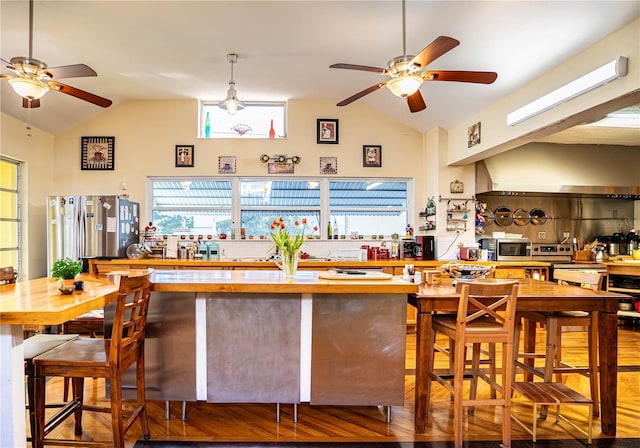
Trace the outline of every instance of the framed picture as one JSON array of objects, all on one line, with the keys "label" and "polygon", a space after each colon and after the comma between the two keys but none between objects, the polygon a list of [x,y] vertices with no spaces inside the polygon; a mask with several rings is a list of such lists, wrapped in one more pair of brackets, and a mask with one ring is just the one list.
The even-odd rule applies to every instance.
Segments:
[{"label": "framed picture", "polygon": [[114,155],[115,137],[81,137],[81,170],[114,170]]},{"label": "framed picture", "polygon": [[219,162],[219,168],[218,170],[219,174],[234,174],[236,171],[236,156],[218,156]]},{"label": "framed picture", "polygon": [[381,153],[382,149],[380,145],[363,145],[363,167],[382,167],[382,157]]},{"label": "framed picture", "polygon": [[464,193],[464,184],[463,182],[456,179],[450,183],[450,192],[453,193]]},{"label": "framed picture", "polygon": [[320,174],[337,174],[337,157],[320,157]]},{"label": "framed picture", "polygon": [[468,130],[468,148],[470,148],[475,145],[480,143],[481,139],[481,124],[482,123],[478,122],[467,128],[469,129]]},{"label": "framed picture", "polygon": [[175,150],[175,167],[194,167],[194,145],[176,145]]},{"label": "framed picture", "polygon": [[294,162],[271,162],[267,164],[268,168],[268,174],[294,174]]},{"label": "framed picture", "polygon": [[339,136],[338,119],[317,119],[317,144],[338,144],[339,140]]}]

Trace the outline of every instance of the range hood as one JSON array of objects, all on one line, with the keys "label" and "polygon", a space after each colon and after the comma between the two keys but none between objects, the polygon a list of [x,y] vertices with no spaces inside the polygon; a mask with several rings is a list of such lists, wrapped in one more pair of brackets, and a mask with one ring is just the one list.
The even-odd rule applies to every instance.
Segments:
[{"label": "range hood", "polygon": [[476,163],[476,194],[487,193],[513,194],[518,193],[564,193],[640,199],[640,146],[568,145],[541,143],[531,143]]}]

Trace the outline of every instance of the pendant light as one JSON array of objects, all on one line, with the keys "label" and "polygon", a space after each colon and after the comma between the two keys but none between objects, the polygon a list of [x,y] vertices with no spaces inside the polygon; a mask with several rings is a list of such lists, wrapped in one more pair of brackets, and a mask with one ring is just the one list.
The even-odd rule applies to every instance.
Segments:
[{"label": "pendant light", "polygon": [[227,60],[231,65],[231,78],[229,82],[229,87],[226,99],[217,105],[219,107],[227,111],[230,115],[234,115],[236,111],[241,110],[245,108],[245,104],[237,99],[237,94],[235,88],[235,82],[233,78],[233,64],[237,63],[238,59],[238,54],[227,54]]}]

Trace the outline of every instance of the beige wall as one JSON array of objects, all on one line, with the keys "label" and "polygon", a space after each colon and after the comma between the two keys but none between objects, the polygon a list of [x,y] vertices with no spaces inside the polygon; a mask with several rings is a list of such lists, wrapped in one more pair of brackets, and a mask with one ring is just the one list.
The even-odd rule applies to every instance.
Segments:
[{"label": "beige wall", "polygon": [[21,218],[24,224],[21,243],[24,248],[22,264],[20,268],[20,279],[34,278],[46,275],[46,197],[52,189],[53,181],[54,151],[54,136],[35,128],[27,129],[28,125],[5,114],[0,114],[0,154],[22,162],[21,179],[20,187],[23,195],[23,206],[21,210]]},{"label": "beige wall", "polygon": [[[145,193],[145,180],[147,176],[218,176],[218,156],[236,156],[236,176],[267,176],[266,165],[258,161],[262,153],[297,155],[301,157],[301,163],[295,166],[295,176],[319,176],[319,156],[334,156],[338,157],[338,176],[379,177],[411,177],[416,179],[415,188],[417,197],[424,197],[425,184],[421,134],[366,106],[357,105],[347,108],[337,108],[333,103],[312,101],[289,101],[288,106],[288,138],[271,140],[257,139],[197,139],[198,102],[194,100],[178,101],[138,101],[116,105],[97,117],[56,136],[54,164],[56,168],[53,186],[54,194],[117,194],[128,193],[132,199],[141,203],[142,218],[146,220]],[[115,171],[80,171],[80,136],[115,136]],[[316,118],[339,118],[339,145],[316,145]],[[175,144],[195,144],[194,168],[175,168]],[[362,168],[362,148],[364,144],[382,145],[382,168]],[[127,185],[127,192],[120,189],[123,180]],[[63,172],[60,168],[66,166],[74,167]]]}]

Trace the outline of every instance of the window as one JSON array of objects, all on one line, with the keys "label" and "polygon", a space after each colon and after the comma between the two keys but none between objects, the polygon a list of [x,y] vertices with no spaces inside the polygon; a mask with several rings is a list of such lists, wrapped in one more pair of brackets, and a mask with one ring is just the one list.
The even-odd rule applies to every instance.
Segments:
[{"label": "window", "polygon": [[408,222],[408,191],[409,183],[405,180],[394,181],[373,179],[369,181],[329,181],[329,205],[332,228],[338,227],[338,234],[347,236],[354,232],[366,235],[390,235],[394,233],[402,234]]},{"label": "window", "polygon": [[13,266],[16,271],[20,273],[20,237],[21,233],[20,222],[20,193],[19,189],[20,173],[20,166],[18,162],[2,157],[0,160],[0,266]]},{"label": "window", "polygon": [[218,102],[210,102],[202,101],[200,115],[200,138],[270,138],[270,131],[273,126],[274,138],[286,138],[286,122],[285,117],[286,111],[285,102],[244,102],[246,107],[242,110],[237,111],[234,115],[229,115],[227,111],[218,107]]},{"label": "window", "polygon": [[[408,222],[412,182],[407,179],[373,179],[366,181],[358,179],[294,178],[186,178],[149,178],[151,193],[151,219],[160,234],[218,235],[222,233],[239,235],[242,227],[248,237],[261,238],[268,237],[272,220],[283,217],[287,225],[293,225],[294,221],[306,217],[308,224],[308,234],[312,233],[322,238],[327,238],[328,221],[338,226],[340,235],[349,238],[352,231],[362,235],[383,235],[402,234]],[[317,225],[318,231],[312,230]]]}]

